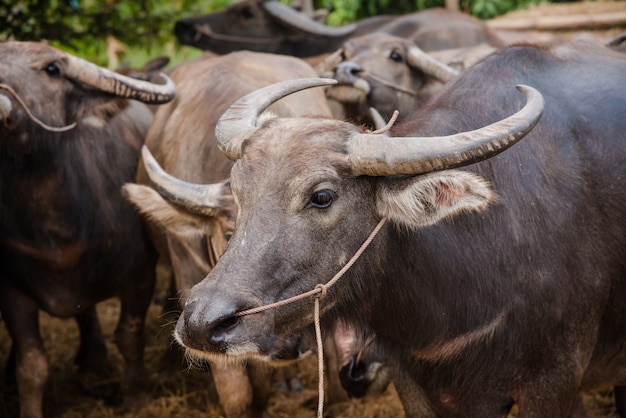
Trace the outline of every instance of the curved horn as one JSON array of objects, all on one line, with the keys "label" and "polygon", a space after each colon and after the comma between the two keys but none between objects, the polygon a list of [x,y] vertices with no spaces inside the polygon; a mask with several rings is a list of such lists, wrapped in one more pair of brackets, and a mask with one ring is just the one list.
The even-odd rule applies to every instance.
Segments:
[{"label": "curved horn", "polygon": [[333,37],[344,37],[350,35],[358,27],[354,24],[333,27],[321,24],[315,21],[303,13],[297,11],[290,7],[284,5],[277,1],[267,1],[262,3],[264,8],[269,14],[283,23],[293,28],[298,29],[310,35]]},{"label": "curved horn", "polygon": [[426,74],[445,83],[458,77],[459,72],[429,55],[418,47],[414,46],[409,48],[407,60],[408,64],[413,67],[420,70]]},{"label": "curved horn", "polygon": [[98,66],[90,62],[74,56],[70,54],[66,54],[67,60],[67,67],[65,76],[80,83],[85,84],[102,91],[119,96],[137,100],[151,104],[160,104],[169,102],[174,98],[175,92],[175,86],[171,79],[161,72],[161,76],[166,84],[162,85],[132,78]]},{"label": "curved horn", "polygon": [[288,95],[307,88],[336,84],[337,80],[320,78],[304,78],[280,82],[257,90],[239,99],[227,109],[217,122],[215,131],[217,143],[221,151],[230,159],[234,161],[240,157],[242,142],[252,134],[256,128],[257,119],[260,114],[273,103]]},{"label": "curved horn", "polygon": [[519,111],[513,115],[480,129],[448,136],[434,137],[403,137],[393,138],[379,134],[375,135],[359,133],[352,135],[349,141],[349,158],[355,175],[384,176],[399,174],[414,175],[464,166],[490,158],[505,150],[522,138],[536,125],[543,111],[544,105],[543,96],[534,88],[518,84],[517,88],[527,97],[527,104]]},{"label": "curved horn", "polygon": [[0,95],[0,121],[3,121],[8,118],[12,109],[12,104],[9,98],[3,95]]},{"label": "curved horn", "polygon": [[151,181],[160,195],[170,202],[183,207],[193,213],[211,216],[215,214],[215,210],[221,207],[220,197],[222,196],[223,182],[205,185],[186,182],[172,176],[163,170],[151,153],[145,145],[142,148],[142,155],[144,166]]},{"label": "curved horn", "polygon": [[376,108],[372,107],[369,108],[369,113],[371,118],[374,123],[376,130],[384,129],[386,127],[386,123],[381,115]]}]

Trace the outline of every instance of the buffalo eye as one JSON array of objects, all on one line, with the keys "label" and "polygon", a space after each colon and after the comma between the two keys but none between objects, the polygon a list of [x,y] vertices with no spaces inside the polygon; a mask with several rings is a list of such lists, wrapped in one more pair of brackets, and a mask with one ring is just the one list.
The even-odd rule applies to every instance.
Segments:
[{"label": "buffalo eye", "polygon": [[250,7],[244,7],[241,11],[240,15],[245,19],[251,19],[254,17],[254,13],[252,11]]},{"label": "buffalo eye", "polygon": [[232,232],[226,232],[224,235],[224,239],[228,242],[232,237]]},{"label": "buffalo eye", "polygon": [[44,69],[44,70],[48,76],[56,78],[60,76],[60,70],[56,63],[49,63]]},{"label": "buffalo eye", "polygon": [[392,51],[389,56],[390,59],[396,62],[400,62],[399,63],[403,62],[403,55],[396,51]]},{"label": "buffalo eye", "polygon": [[316,192],[311,196],[305,208],[314,208],[325,209],[331,206],[334,200],[335,196],[334,192],[331,190],[325,189]]}]

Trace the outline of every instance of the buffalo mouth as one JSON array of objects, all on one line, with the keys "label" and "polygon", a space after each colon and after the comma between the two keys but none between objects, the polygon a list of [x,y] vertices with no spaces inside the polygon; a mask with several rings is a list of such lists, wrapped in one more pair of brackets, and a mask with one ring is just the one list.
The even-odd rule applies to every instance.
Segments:
[{"label": "buffalo mouth", "polygon": [[188,360],[191,365],[202,365],[205,361],[222,363],[243,362],[250,360],[259,360],[270,364],[274,366],[284,366],[307,357],[314,351],[313,339],[308,333],[294,334],[284,337],[276,337],[269,343],[263,344],[263,347],[253,343],[237,344],[230,344],[220,351],[214,351],[201,348],[194,348],[185,344],[184,339],[179,332],[175,331],[174,338],[179,344],[185,348],[185,354]]},{"label": "buffalo mouth", "polygon": [[353,82],[345,83],[339,83],[327,89],[327,96],[342,103],[356,104],[365,103],[371,90],[371,86],[369,82],[364,79],[360,78]]}]

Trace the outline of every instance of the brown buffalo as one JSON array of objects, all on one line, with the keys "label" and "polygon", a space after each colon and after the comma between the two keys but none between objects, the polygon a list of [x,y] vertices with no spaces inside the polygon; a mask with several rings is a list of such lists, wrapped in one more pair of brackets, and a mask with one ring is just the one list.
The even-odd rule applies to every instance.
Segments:
[{"label": "brown buffalo", "polygon": [[348,25],[332,27],[318,23],[308,16],[280,3],[275,0],[245,0],[233,4],[220,11],[201,16],[182,19],[176,22],[174,32],[180,43],[221,54],[243,49],[264,52],[268,52],[303,57],[310,57],[335,52],[347,39],[378,31],[401,37],[412,41],[425,51],[438,50],[477,45],[484,43],[496,46],[503,46],[501,39],[481,21],[468,15],[443,9],[436,8],[402,16],[378,16],[364,19]]},{"label": "brown buffalo", "polygon": [[[206,279],[192,289],[176,328],[176,337],[191,355],[209,359],[267,357],[277,338],[311,325],[312,302],[304,300],[258,314],[240,315],[241,311],[289,298],[327,282],[346,262],[381,220],[388,220],[360,258],[321,300],[322,319],[341,318],[364,332],[377,331],[377,343],[404,378],[398,390],[409,416],[416,415],[409,402],[419,391],[425,394],[439,417],[505,416],[516,403],[521,417],[567,417],[578,391],[626,381],[626,308],[621,299],[626,289],[626,137],[626,95],[626,62],[621,54],[594,43],[578,42],[546,47],[520,46],[501,49],[467,71],[432,102],[386,134],[369,134],[347,122],[306,118],[256,119],[267,105],[293,91],[329,82],[321,80],[293,81],[261,90],[235,103],[218,123],[220,149],[236,162],[231,172],[231,187],[239,208],[236,228],[224,254]],[[187,204],[201,203],[184,192],[176,196]],[[524,84],[527,104],[512,86]]]},{"label": "brown buffalo", "polygon": [[329,87],[326,91],[329,98],[338,102],[341,106],[334,112],[336,117],[343,117],[372,125],[369,108],[373,107],[380,112],[383,118],[389,119],[395,110],[399,111],[401,118],[424,104],[441,91],[444,85],[457,78],[460,73],[496,49],[488,44],[426,53],[409,40],[380,32],[349,39],[338,52],[316,67],[322,76],[327,76],[337,80],[338,84]]},{"label": "brown buffalo", "polygon": [[[286,79],[315,76],[314,70],[302,60],[286,56],[242,51],[223,56],[205,58],[178,66],[170,75],[177,85],[177,99],[159,109],[147,135],[146,146],[151,149],[158,162],[175,176],[190,181],[211,185],[211,193],[204,196],[210,207],[198,212],[192,207],[186,207],[159,194],[160,189],[153,184],[141,164],[137,176],[137,184],[126,184],[125,191],[128,198],[150,222],[154,241],[161,255],[171,266],[175,283],[183,305],[192,286],[206,276],[224,250],[234,227],[236,212],[227,180],[233,163],[220,152],[215,139],[215,127],[220,115],[238,98],[261,87]],[[250,362],[246,364],[211,364],[212,373],[223,409],[228,418],[261,416],[265,410],[271,386],[272,369]],[[308,91],[293,96],[270,107],[269,112],[286,117],[313,115],[329,117],[331,114],[322,91]]]},{"label": "brown buffalo", "polygon": [[38,325],[39,308],[56,317],[76,317],[81,331],[81,341],[77,361],[82,371],[94,371],[106,363],[106,352],[94,308],[97,302],[113,297],[121,298],[122,310],[115,336],[119,349],[125,360],[124,387],[129,390],[137,389],[142,369],[144,316],[150,302],[154,280],[155,253],[139,217],[121,194],[121,186],[134,177],[138,160],[138,153],[152,116],[144,104],[127,99],[136,99],[149,103],[165,103],[174,97],[174,86],[168,78],[163,86],[122,76],[46,45],[38,43],[5,42],[0,45],[0,262],[2,271],[0,283],[0,310],[13,342],[10,370],[16,371],[21,417],[41,417],[43,393],[48,374],[48,364]]}]

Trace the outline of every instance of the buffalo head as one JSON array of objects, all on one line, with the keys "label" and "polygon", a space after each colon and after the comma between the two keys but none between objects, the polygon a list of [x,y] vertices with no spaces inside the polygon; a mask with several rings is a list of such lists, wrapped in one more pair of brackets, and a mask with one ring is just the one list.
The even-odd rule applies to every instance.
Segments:
[{"label": "buffalo head", "polygon": [[175,89],[170,79],[162,75],[165,84],[161,85],[131,78],[108,70],[49,46],[41,43],[7,42],[0,45],[0,54],[4,57],[0,66],[0,130],[11,130],[35,123],[48,128],[71,127],[74,123],[83,122],[102,127],[108,119],[127,104],[127,98],[155,104],[168,102],[174,97]]},{"label": "buffalo head", "polygon": [[[312,302],[302,301],[253,315],[237,316],[238,312],[274,302],[308,291],[332,277],[356,250],[381,217],[387,217],[400,228],[415,228],[432,224],[463,211],[484,210],[495,197],[488,183],[478,175],[453,169],[489,158],[511,146],[534,127],[543,110],[543,97],[530,87],[519,87],[529,98],[527,105],[516,114],[477,130],[443,137],[416,137],[390,138],[385,135],[363,133],[357,126],[342,121],[313,118],[256,119],[261,112],[279,98],[304,88],[334,84],[334,80],[304,79],[280,83],[257,91],[237,101],[220,119],[215,133],[223,153],[236,162],[231,173],[231,185],[238,208],[237,226],[225,253],[207,278],[193,288],[175,331],[176,339],[194,354],[209,356],[270,357],[276,340],[308,326],[313,321]],[[341,308],[343,300],[352,300],[356,277],[369,277],[358,262],[335,287],[331,288],[322,303],[322,313]],[[393,233],[393,228],[385,228],[364,254],[371,268],[379,268],[385,261],[376,258],[376,253],[383,253],[386,237]],[[376,283],[356,291],[367,299],[376,297]]]},{"label": "buffalo head", "polygon": [[318,66],[325,75],[336,79],[338,84],[327,89],[327,95],[342,104],[346,110],[346,116],[359,121],[368,121],[369,108],[374,107],[385,117],[389,118],[395,110],[399,110],[401,116],[407,114],[428,100],[442,88],[444,84],[458,77],[458,71],[439,61],[423,51],[410,40],[379,32],[350,39],[343,46],[338,61],[333,63],[330,57],[326,62],[331,67],[329,72],[323,72],[324,62]]},{"label": "buffalo head", "polygon": [[176,21],[174,32],[180,44],[192,46],[219,54],[223,54],[238,50],[246,50],[285,54],[296,56],[309,56],[333,50],[334,47],[322,46],[322,51],[312,51],[306,48],[296,47],[311,37],[324,39],[326,43],[334,38],[341,41],[356,29],[355,24],[341,27],[328,27],[318,22],[304,13],[298,11],[275,0],[247,0],[231,4],[221,11],[195,17],[186,18]]}]

